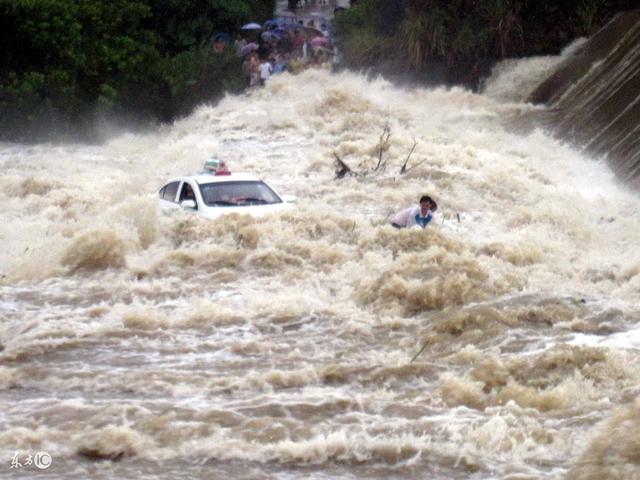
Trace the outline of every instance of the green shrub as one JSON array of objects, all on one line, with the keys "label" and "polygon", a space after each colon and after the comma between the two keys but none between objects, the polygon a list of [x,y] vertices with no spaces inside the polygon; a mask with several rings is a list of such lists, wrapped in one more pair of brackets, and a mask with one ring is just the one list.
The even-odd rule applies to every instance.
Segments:
[{"label": "green shrub", "polygon": [[212,35],[224,32],[234,35],[241,25],[249,21],[262,22],[272,15],[276,0],[86,0],[0,0],[0,38],[3,48],[4,59],[0,66],[0,139],[33,139],[33,134],[47,136],[55,129],[66,134],[83,133],[89,129],[96,116],[119,116],[166,120],[185,113],[197,103],[218,97],[226,91],[238,91],[241,84],[240,61],[228,50],[215,56],[211,49]]},{"label": "green shrub", "polygon": [[164,81],[169,85],[171,97],[175,103],[174,110],[177,114],[186,114],[199,103],[217,98],[225,92],[237,93],[245,86],[242,76],[241,63],[231,46],[226,47],[222,53],[215,53],[209,45],[203,45],[198,47],[185,51],[165,60],[165,68],[163,73]]},{"label": "green shrub", "polygon": [[[349,65],[357,67],[385,67],[392,61],[394,67],[401,63],[408,72],[434,71],[441,67],[451,72],[470,70],[474,75],[463,75],[465,82],[478,83],[477,75],[487,64],[503,58],[557,53],[571,40],[579,36],[592,33],[606,23],[616,12],[636,6],[637,0],[564,0],[556,2],[535,2],[528,0],[360,0],[354,7],[340,14],[336,20],[336,31],[345,51],[345,58]],[[401,4],[399,20],[387,21],[391,6],[397,11]]]}]

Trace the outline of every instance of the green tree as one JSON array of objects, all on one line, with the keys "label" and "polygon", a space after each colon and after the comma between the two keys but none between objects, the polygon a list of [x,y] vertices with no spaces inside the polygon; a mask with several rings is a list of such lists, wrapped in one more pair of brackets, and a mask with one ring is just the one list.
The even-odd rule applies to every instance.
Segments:
[{"label": "green tree", "polygon": [[[410,74],[429,74],[444,70],[449,81],[477,85],[480,73],[497,60],[512,57],[558,53],[570,40],[593,32],[621,10],[637,7],[637,0],[560,0],[552,2],[535,2],[531,0],[361,0],[353,7],[336,18],[337,34],[345,51],[345,58],[351,66],[379,68],[394,73],[403,70]],[[402,11],[399,20],[392,22],[390,28],[382,28],[391,6]]]},{"label": "green tree", "polygon": [[215,56],[211,49],[211,37],[218,32],[237,33],[241,25],[249,21],[263,21],[269,17],[275,6],[275,0],[114,0],[107,2],[99,0],[0,0],[0,39],[3,55],[0,67],[0,137],[14,139],[51,131],[54,127],[72,133],[88,129],[96,115],[114,114],[170,120],[200,102],[220,96],[225,90],[237,91],[239,83],[239,60],[228,51]]}]

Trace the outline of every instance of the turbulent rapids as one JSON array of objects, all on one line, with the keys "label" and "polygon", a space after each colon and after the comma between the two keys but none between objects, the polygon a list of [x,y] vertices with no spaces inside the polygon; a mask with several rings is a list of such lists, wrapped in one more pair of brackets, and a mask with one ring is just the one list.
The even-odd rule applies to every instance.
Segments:
[{"label": "turbulent rapids", "polygon": [[[274,76],[267,88],[200,108],[186,119],[146,135],[123,135],[100,146],[0,146],[0,344],[0,447],[2,475],[21,479],[46,473],[33,466],[10,469],[11,460],[46,451],[53,458],[45,478],[417,478],[640,478],[640,326],[640,251],[640,199],[617,183],[609,169],[539,130],[519,127],[522,119],[542,109],[515,101],[499,76],[488,87],[495,95],[477,95],[461,89],[401,90],[380,79],[310,70],[298,76]],[[159,213],[155,192],[167,178],[197,171],[211,154],[226,160],[233,170],[256,172],[281,192],[298,196],[297,209],[268,218],[231,216],[220,222]],[[415,202],[421,194],[432,194],[440,206],[436,219],[425,231],[398,231],[388,226],[387,215]],[[385,173],[334,180],[334,151],[355,169],[375,166],[379,138],[387,124],[391,132]],[[420,164],[403,176],[397,173],[416,140],[410,164]]]}]

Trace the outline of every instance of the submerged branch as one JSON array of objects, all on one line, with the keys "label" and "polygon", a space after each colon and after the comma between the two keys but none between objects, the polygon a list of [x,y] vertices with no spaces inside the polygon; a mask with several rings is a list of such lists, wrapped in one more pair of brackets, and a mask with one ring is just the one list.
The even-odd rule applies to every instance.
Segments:
[{"label": "submerged branch", "polygon": [[421,161],[407,169],[403,172],[401,170],[401,173],[407,173],[413,169],[417,167],[427,161],[425,159]]},{"label": "submerged branch", "polygon": [[417,145],[417,142],[414,138],[414,142],[412,147],[405,161],[400,170],[400,174],[402,174],[406,173],[407,169],[407,164],[409,160]]},{"label": "submerged branch", "polygon": [[388,149],[389,142],[391,133],[389,124],[387,123],[385,126],[383,131],[380,137],[379,144],[379,154],[378,163],[374,169],[374,173],[380,170],[384,170],[386,164],[386,160],[384,163],[382,162],[383,152]]},{"label": "submerged branch", "polygon": [[347,175],[355,175],[351,168],[341,159],[335,151],[333,153],[339,168],[335,172],[335,179],[340,179]]}]

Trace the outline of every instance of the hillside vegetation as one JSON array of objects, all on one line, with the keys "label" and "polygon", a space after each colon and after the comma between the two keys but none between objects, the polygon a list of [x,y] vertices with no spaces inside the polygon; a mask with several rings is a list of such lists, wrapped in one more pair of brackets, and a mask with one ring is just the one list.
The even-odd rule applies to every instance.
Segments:
[{"label": "hillside vegetation", "polygon": [[210,43],[215,33],[225,32],[234,35],[244,23],[251,21],[261,22],[271,17],[276,0],[74,0],[0,0],[0,38],[4,57],[0,67],[0,138],[18,140],[42,139],[63,134],[76,136],[91,134],[98,118],[170,120],[188,111],[198,103],[218,97],[225,91],[239,91],[242,87],[240,63],[229,47],[219,55],[214,53]]},{"label": "hillside vegetation", "polygon": [[637,0],[560,0],[551,2],[528,0],[360,0],[352,2],[353,7],[342,12],[336,17],[336,31],[344,46],[346,62],[354,68],[373,67],[384,72],[395,72],[437,82],[459,83],[474,87],[480,78],[497,59],[557,53],[573,39],[592,34],[619,11],[638,7]]}]

